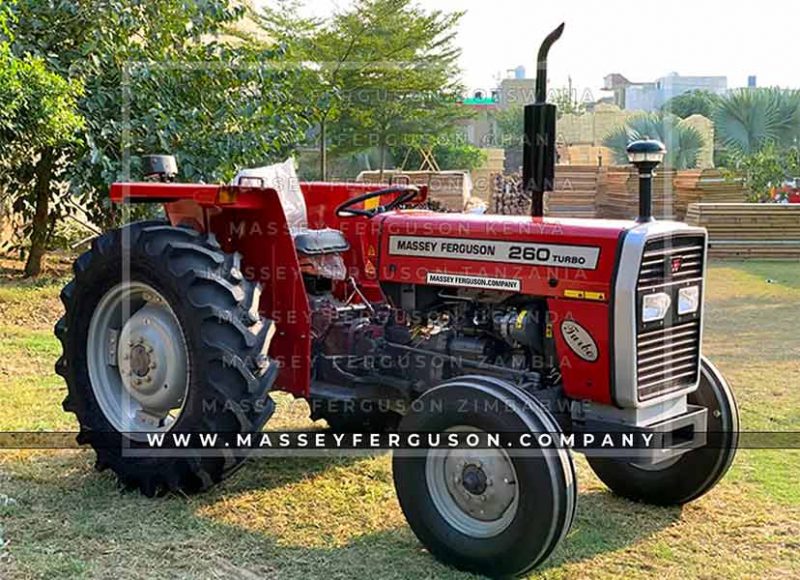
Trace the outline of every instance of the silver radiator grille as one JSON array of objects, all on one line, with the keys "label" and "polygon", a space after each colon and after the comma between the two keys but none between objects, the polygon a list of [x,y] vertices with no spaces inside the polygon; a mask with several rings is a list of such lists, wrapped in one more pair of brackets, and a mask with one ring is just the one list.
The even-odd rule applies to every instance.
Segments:
[{"label": "silver radiator grille", "polygon": [[[701,311],[690,315],[678,316],[676,307],[679,288],[696,285],[702,287],[704,260],[705,240],[702,236],[692,235],[663,238],[649,241],[645,247],[637,285],[638,305],[637,358],[636,362],[638,399],[644,400],[691,386],[698,380],[701,332]],[[672,297],[672,308],[663,320],[645,324],[641,322],[641,301],[643,296],[655,292],[665,292]]]}]

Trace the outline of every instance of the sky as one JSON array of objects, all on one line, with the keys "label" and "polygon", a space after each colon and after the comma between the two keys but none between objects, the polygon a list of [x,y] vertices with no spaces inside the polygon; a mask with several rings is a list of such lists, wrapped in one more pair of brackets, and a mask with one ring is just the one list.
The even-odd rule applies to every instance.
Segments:
[{"label": "sky", "polygon": [[[536,52],[542,39],[561,22],[567,22],[562,39],[550,51],[550,88],[566,87],[569,76],[580,99],[588,92],[596,99],[608,94],[600,92],[605,74],[617,72],[634,81],[651,81],[675,71],[682,75],[727,75],[729,88],[745,86],[748,75],[756,74],[758,86],[800,87],[800,68],[797,56],[795,26],[800,16],[800,4],[789,0],[759,0],[755,2],[704,0],[649,1],[645,0],[552,0],[545,2],[532,0],[416,0],[424,8],[448,11],[466,10],[458,34],[464,83],[472,94],[478,88],[486,92],[518,65],[525,65],[529,77],[534,76]],[[350,0],[305,0],[306,11],[321,16],[348,5]],[[256,4],[268,4],[270,0],[256,0]]]}]

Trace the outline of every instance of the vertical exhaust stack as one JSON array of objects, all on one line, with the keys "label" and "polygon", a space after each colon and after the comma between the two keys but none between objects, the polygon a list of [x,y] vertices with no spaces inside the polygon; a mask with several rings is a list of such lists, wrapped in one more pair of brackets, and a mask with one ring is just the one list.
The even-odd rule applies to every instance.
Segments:
[{"label": "vertical exhaust stack", "polygon": [[545,38],[540,47],[537,59],[537,70],[535,94],[535,102],[524,107],[523,180],[523,187],[530,193],[532,201],[531,212],[532,217],[542,217],[544,212],[544,192],[553,190],[556,157],[555,144],[557,107],[551,103],[547,103],[547,57],[552,44],[559,39],[563,32],[565,26],[564,22]]},{"label": "vertical exhaust stack", "polygon": [[643,223],[653,221],[652,206],[652,181],[655,168],[662,163],[667,150],[662,142],[646,138],[634,141],[629,144],[626,149],[629,160],[637,169],[639,174],[639,214],[636,222]]}]

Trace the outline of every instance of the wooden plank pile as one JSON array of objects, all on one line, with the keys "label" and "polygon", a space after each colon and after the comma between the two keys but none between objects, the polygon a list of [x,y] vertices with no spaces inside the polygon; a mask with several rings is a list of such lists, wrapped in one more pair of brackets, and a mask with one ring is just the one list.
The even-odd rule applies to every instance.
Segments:
[{"label": "wooden plank pile", "polygon": [[[745,202],[748,193],[740,180],[727,179],[719,170],[713,169],[693,170],[657,170],[653,183],[653,213],[658,218],[663,219],[684,220],[689,204],[701,202],[717,203],[736,202]],[[598,217],[620,219],[632,217],[631,211],[638,207],[638,177],[635,169],[626,167],[609,167],[606,173],[605,182],[599,185]]]},{"label": "wooden plank pile", "polygon": [[[599,168],[595,166],[557,166],[554,184],[554,191],[545,195],[545,215],[557,217],[580,217],[591,218],[595,216]],[[523,190],[521,175],[516,173],[507,175],[495,174],[490,209],[493,213],[508,215],[529,215],[531,205],[530,196]]]},{"label": "wooden plank pile", "polygon": [[749,193],[741,179],[732,179],[725,176],[717,169],[704,169],[698,179],[696,187],[701,192],[700,196],[703,203],[744,203],[747,199]]},{"label": "wooden plank pile", "polygon": [[[638,210],[639,190],[638,174],[635,169],[626,167],[609,167],[605,183],[601,190],[601,194],[598,206],[598,217],[613,219],[630,219],[635,217]],[[688,203],[697,200],[693,191],[686,189],[678,178],[679,172],[672,170],[662,170],[656,172],[652,182],[653,196],[653,215],[659,219],[682,220],[685,214]]]},{"label": "wooden plank pile", "polygon": [[556,217],[572,217],[591,218],[595,217],[598,192],[598,183],[604,170],[596,165],[558,165],[556,169],[554,185],[554,191],[550,193],[547,214]]},{"label": "wooden plank pile", "polygon": [[686,223],[705,227],[709,233],[709,255],[724,258],[800,259],[800,204],[715,203],[694,203],[689,206],[686,217]]}]

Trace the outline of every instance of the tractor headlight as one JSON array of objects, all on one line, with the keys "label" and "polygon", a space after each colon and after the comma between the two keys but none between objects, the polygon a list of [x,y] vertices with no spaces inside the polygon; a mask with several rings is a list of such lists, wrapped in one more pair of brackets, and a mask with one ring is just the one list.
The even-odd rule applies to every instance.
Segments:
[{"label": "tractor headlight", "polygon": [[694,313],[699,309],[700,295],[699,286],[692,286],[683,288],[679,289],[678,302],[678,315],[684,315]]},{"label": "tractor headlight", "polygon": [[669,310],[671,303],[671,299],[669,295],[660,291],[659,293],[648,294],[643,297],[642,316],[642,321],[646,323],[663,319]]}]

